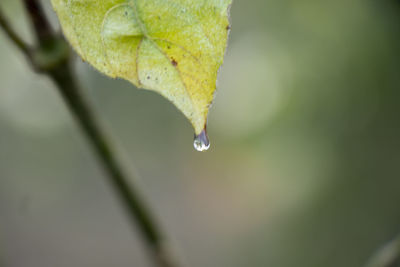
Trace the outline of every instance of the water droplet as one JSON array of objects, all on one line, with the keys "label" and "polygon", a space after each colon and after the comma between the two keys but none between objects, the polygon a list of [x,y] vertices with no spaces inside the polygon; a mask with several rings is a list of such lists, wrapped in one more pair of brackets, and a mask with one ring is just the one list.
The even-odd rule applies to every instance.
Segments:
[{"label": "water droplet", "polygon": [[199,135],[195,136],[194,142],[193,144],[195,149],[200,152],[208,150],[210,147],[210,143],[207,134],[206,129],[204,129]]}]

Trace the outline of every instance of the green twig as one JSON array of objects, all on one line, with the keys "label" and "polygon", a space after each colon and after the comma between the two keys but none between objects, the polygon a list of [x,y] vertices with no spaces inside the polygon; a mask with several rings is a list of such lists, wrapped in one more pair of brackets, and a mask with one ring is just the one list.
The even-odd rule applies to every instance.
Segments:
[{"label": "green twig", "polygon": [[146,240],[149,247],[156,258],[160,266],[167,267],[177,266],[172,263],[172,259],[164,246],[163,239],[159,229],[150,215],[148,209],[139,196],[140,194],[134,191],[132,186],[128,182],[128,175],[121,163],[117,158],[115,148],[111,143],[109,138],[101,128],[93,112],[77,86],[77,85],[68,65],[64,64],[50,71],[50,76],[58,86],[63,97],[69,108],[74,115],[95,150],[98,157],[108,174],[111,184],[125,205],[132,218],[137,224]]},{"label": "green twig", "polygon": [[29,47],[19,36],[12,28],[5,17],[0,7],[0,26],[4,31],[9,38],[15,45],[18,48],[26,55],[30,55],[30,51]]},{"label": "green twig", "polygon": [[50,25],[50,24],[45,15],[41,5],[37,0],[23,0],[24,4],[27,11],[29,15],[32,27],[35,33],[37,41],[41,47],[46,47],[49,42],[54,39],[55,34]]},{"label": "green twig", "polygon": [[11,39],[21,50],[26,55],[34,69],[50,77],[54,82],[68,107],[91,144],[99,160],[107,174],[110,183],[124,205],[133,222],[137,225],[142,235],[157,266],[162,267],[177,267],[178,265],[169,248],[166,244],[163,235],[161,231],[141,197],[138,191],[128,182],[133,180],[125,169],[121,162],[109,136],[106,135],[88,101],[83,95],[77,83],[71,67],[71,58],[68,45],[62,37],[57,34],[52,30],[48,21],[44,14],[42,7],[37,0],[23,0],[37,40],[38,46],[35,50],[29,49],[15,33],[11,29],[0,11],[0,25]]}]

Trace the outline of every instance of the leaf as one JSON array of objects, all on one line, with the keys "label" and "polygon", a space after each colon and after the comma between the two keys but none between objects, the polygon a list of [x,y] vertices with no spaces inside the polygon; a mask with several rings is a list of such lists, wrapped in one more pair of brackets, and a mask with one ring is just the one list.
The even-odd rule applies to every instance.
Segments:
[{"label": "leaf", "polygon": [[97,69],[108,76],[126,79],[138,87],[156,91],[168,99],[177,106],[192,123],[196,134],[200,134],[206,125],[208,111],[214,95],[218,70],[222,64],[229,30],[228,10],[232,0],[52,0],[53,6],[57,13],[65,35],[78,54]]}]

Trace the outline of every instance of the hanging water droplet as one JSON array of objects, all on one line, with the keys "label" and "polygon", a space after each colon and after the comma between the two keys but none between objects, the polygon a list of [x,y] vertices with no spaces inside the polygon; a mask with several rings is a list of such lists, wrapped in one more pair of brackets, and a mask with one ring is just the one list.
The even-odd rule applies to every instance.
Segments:
[{"label": "hanging water droplet", "polygon": [[206,129],[204,129],[199,135],[195,136],[194,142],[193,144],[195,149],[200,152],[208,150],[210,147],[210,143],[207,134]]}]

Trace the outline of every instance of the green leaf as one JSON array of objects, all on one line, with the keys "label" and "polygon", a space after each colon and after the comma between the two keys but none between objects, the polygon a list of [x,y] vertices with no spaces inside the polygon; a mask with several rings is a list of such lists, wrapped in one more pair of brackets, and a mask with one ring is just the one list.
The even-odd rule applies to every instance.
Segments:
[{"label": "green leaf", "polygon": [[208,111],[214,95],[218,70],[222,64],[229,30],[228,10],[232,0],[52,0],[53,6],[57,13],[65,35],[71,44],[81,57],[103,73],[112,77],[119,77],[129,81],[138,87],[156,91],[168,99],[179,108],[191,122],[197,135],[205,129]]}]

